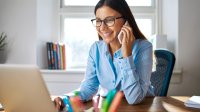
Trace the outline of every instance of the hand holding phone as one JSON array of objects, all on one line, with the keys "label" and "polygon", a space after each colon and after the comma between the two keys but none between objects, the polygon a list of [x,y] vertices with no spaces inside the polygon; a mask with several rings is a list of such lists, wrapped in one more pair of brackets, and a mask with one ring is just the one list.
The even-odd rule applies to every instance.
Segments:
[{"label": "hand holding phone", "polygon": [[[123,36],[123,32],[121,30],[118,35],[118,39],[120,43],[121,44],[122,44]],[[128,26],[128,21],[126,21],[124,25]]]}]

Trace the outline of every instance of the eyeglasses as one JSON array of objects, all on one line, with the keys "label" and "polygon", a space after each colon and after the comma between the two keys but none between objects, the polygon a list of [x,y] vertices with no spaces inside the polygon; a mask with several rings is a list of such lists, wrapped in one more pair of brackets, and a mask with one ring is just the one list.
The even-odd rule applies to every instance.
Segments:
[{"label": "eyeglasses", "polygon": [[106,26],[110,27],[114,25],[115,23],[116,18],[117,19],[124,18],[122,16],[120,17],[108,17],[103,20],[97,19],[93,19],[91,20],[92,24],[96,27],[100,27],[102,25],[102,21]]}]

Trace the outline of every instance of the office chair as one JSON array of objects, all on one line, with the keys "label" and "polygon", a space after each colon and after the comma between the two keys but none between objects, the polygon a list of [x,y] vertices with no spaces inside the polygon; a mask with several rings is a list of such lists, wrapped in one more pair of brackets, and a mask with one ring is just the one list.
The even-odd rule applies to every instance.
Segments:
[{"label": "office chair", "polygon": [[155,68],[156,70],[152,72],[151,77],[151,82],[154,87],[155,96],[167,96],[168,89],[171,77],[174,67],[175,61],[175,57],[173,53],[168,50],[162,49],[157,49],[159,50],[154,50],[154,52],[156,60],[156,68]]}]

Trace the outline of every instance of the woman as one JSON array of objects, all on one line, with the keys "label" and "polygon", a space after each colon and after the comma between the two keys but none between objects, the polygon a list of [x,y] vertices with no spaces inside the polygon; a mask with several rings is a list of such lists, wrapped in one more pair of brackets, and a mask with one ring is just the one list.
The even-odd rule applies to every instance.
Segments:
[{"label": "woman", "polygon": [[[102,95],[107,91],[115,89],[123,91],[124,94],[129,104],[136,104],[142,101],[146,95],[153,95],[153,89],[150,82],[150,78],[152,70],[152,43],[148,42],[144,35],[140,31],[133,16],[129,7],[125,0],[100,0],[97,4],[94,11],[96,18],[91,20],[94,25],[98,33],[100,40],[96,42],[91,46],[89,54],[86,72],[84,80],[81,84],[79,92],[80,99],[84,101],[90,100],[98,91]],[[58,109],[63,107],[61,101],[63,100],[60,98],[56,98],[55,102]],[[122,34],[122,43],[119,42],[118,37],[121,30]],[[126,20],[128,23],[125,24]]]}]

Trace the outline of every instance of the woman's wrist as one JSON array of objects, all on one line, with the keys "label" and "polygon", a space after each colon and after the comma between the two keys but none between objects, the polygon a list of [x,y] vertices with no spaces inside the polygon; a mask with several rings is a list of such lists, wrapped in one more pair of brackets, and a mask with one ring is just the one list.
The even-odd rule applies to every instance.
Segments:
[{"label": "woman's wrist", "polygon": [[127,53],[123,53],[123,58],[126,58],[132,55],[132,52],[125,52]]}]

